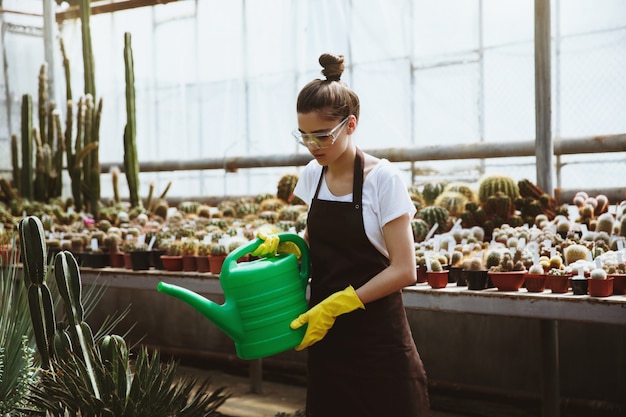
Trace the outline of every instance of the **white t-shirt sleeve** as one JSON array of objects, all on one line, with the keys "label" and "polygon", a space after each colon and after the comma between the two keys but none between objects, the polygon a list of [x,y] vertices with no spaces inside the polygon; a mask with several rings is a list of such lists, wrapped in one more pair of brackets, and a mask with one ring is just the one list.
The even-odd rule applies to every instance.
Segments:
[{"label": "white t-shirt sleeve", "polygon": [[322,166],[315,160],[311,160],[304,168],[299,176],[298,181],[294,189],[294,195],[301,199],[303,201],[310,207],[322,170]]}]

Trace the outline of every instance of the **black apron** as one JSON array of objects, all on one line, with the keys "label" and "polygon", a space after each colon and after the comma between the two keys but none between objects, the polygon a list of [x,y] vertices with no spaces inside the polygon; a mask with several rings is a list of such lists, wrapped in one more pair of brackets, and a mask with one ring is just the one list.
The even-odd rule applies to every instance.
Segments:
[{"label": "black apron", "polygon": [[[368,304],[364,308],[339,316],[325,338],[308,348],[308,381],[306,415],[310,417],[388,417],[421,417],[430,415],[425,372],[410,330],[400,291]],[[364,227],[362,211],[362,196],[364,159],[361,151],[357,149],[354,169],[353,202],[343,202],[319,200],[318,195],[326,167],[322,171],[308,216],[308,231],[312,268],[310,305],[314,306],[328,296],[351,285],[357,289],[388,266],[390,261],[368,241]]]}]

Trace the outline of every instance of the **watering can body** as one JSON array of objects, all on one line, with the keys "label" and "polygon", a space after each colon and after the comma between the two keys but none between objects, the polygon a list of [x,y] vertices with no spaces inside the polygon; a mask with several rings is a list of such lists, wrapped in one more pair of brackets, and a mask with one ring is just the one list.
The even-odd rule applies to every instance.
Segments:
[{"label": "watering can body", "polygon": [[223,290],[225,301],[221,306],[185,288],[161,282],[158,286],[158,290],[186,302],[215,324],[235,342],[237,355],[243,359],[254,359],[273,355],[293,348],[301,343],[307,326],[294,330],[290,328],[290,322],[307,310],[306,290],[310,269],[308,246],[298,235],[282,232],[279,236],[281,242],[294,242],[301,252],[300,262],[294,254],[281,254],[248,262],[236,262],[242,257],[254,251],[263,241],[257,238],[231,252],[225,259],[220,277],[220,284]]}]

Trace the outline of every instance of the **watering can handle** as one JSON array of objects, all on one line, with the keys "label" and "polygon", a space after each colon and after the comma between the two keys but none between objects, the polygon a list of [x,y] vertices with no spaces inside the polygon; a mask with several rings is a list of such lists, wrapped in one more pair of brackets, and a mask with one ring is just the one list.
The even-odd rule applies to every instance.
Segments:
[{"label": "watering can handle", "polygon": [[[292,242],[296,244],[300,250],[301,254],[301,264],[300,277],[306,285],[310,272],[309,248],[303,238],[296,234],[290,233],[279,233],[278,236],[281,242]],[[223,266],[229,270],[234,268],[238,259],[256,250],[264,241],[260,238],[256,238],[243,245],[240,246],[227,255]]]}]

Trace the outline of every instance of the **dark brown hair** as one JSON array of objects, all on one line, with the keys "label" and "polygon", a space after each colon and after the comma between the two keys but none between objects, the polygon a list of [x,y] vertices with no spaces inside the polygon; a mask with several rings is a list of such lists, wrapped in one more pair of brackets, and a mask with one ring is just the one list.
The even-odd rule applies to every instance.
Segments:
[{"label": "dark brown hair", "polygon": [[319,63],[323,68],[322,73],[326,78],[325,80],[317,79],[310,82],[301,90],[298,96],[296,108],[298,113],[308,113],[314,111],[320,112],[323,117],[330,119],[343,119],[350,115],[354,115],[358,121],[360,108],[359,97],[345,83],[341,81],[341,76],[344,70],[344,59],[343,55],[335,55],[326,53],[319,56]]}]

